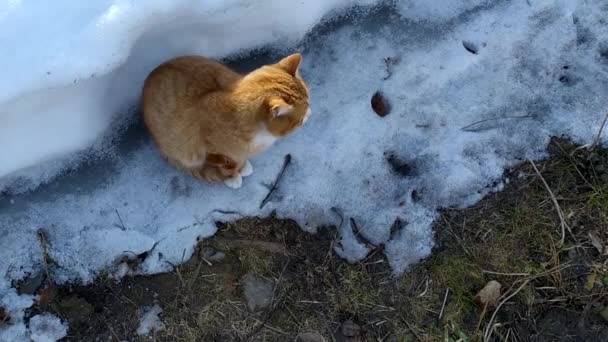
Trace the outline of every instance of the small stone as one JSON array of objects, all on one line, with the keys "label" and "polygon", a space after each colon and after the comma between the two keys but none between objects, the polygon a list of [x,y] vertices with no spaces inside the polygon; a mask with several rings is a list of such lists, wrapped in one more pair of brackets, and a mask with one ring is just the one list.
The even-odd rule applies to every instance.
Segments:
[{"label": "small stone", "polygon": [[361,333],[361,327],[355,323],[351,320],[347,320],[341,324],[341,332],[343,336],[353,338],[359,337]]},{"label": "small stone", "polygon": [[501,289],[502,285],[498,282],[494,280],[487,283],[478,293],[474,298],[474,302],[478,305],[479,309],[484,310],[493,310],[498,304],[501,294]]},{"label": "small stone", "polygon": [[242,284],[244,289],[244,293],[248,306],[251,311],[255,311],[263,309],[269,306],[272,300],[273,292],[273,284],[269,281],[261,278],[250,272],[245,275],[242,279]]},{"label": "small stone", "polygon": [[326,340],[323,336],[318,333],[314,332],[306,332],[304,333],[300,333],[296,338],[296,342],[326,342]]}]

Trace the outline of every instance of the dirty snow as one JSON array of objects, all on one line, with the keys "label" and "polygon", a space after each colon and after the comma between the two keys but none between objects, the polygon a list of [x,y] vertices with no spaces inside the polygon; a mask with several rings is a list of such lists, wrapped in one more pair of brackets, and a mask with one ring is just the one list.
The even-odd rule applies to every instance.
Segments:
[{"label": "dirty snow", "polygon": [[143,308],[143,313],[136,331],[137,335],[147,335],[151,333],[159,332],[165,329],[165,326],[160,317],[163,311],[159,305],[155,305],[148,308]]},{"label": "dirty snow", "polygon": [[[370,5],[375,1],[184,1],[90,1],[85,4],[64,0],[45,5],[26,0],[0,4],[0,43],[6,47],[0,54],[5,73],[0,81],[0,187],[0,281],[0,301],[16,313],[8,327],[0,328],[0,339],[12,330],[23,329],[21,303],[17,303],[10,283],[41,270],[41,256],[36,229],[45,229],[55,280],[89,282],[103,270],[117,275],[165,271],[191,255],[196,240],[215,234],[215,221],[271,213],[295,219],[305,230],[313,231],[321,224],[339,224],[340,240],[336,252],[353,262],[365,256],[369,248],[357,240],[347,219],[353,217],[362,236],[373,244],[385,244],[388,259],[397,274],[430,253],[432,245],[432,225],[439,207],[468,206],[502,185],[504,170],[528,159],[542,158],[550,136],[567,136],[582,144],[593,142],[608,106],[608,0],[439,1],[405,0],[369,8],[361,6],[334,20],[337,12],[355,4]],[[198,53],[214,57],[231,56],[235,67],[246,69],[278,58],[296,48],[304,53],[302,72],[310,87],[313,114],[305,127],[252,160],[255,171],[237,192],[222,185],[208,185],[182,175],[161,159],[133,113],[144,76],[158,63],[177,54]],[[293,157],[278,190],[264,209],[258,208],[288,153]],[[370,97],[380,90],[393,109],[385,118],[378,117],[370,108]],[[147,256],[136,270],[125,269],[125,259],[139,254]],[[267,50],[246,52],[269,43]]]},{"label": "dirty snow", "polygon": [[30,318],[28,323],[24,321],[24,311],[33,305],[34,297],[27,295],[18,295],[14,289],[6,290],[0,298],[0,307],[6,308],[6,313],[9,318],[0,329],[0,342],[18,342],[22,341],[45,342],[54,342],[66,336],[67,332],[67,324],[57,317],[48,313],[39,314]]}]

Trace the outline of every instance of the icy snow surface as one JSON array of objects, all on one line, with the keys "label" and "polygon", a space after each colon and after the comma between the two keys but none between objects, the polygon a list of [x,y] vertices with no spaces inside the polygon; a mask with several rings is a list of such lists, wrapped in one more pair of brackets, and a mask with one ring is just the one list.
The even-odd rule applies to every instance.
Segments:
[{"label": "icy snow surface", "polygon": [[[387,256],[397,274],[430,253],[432,245],[432,224],[438,207],[472,205],[502,180],[503,170],[528,158],[541,159],[550,136],[565,135],[583,144],[593,141],[608,106],[608,0],[425,1],[409,0],[353,10],[352,5],[372,5],[373,0],[259,1],[113,0],[40,2],[25,0],[0,3],[0,62],[4,68],[0,84],[0,190],[0,297],[20,308],[10,283],[40,269],[41,254],[35,230],[45,228],[56,281],[90,281],[103,269],[120,276],[128,271],[115,264],[120,257],[153,249],[138,272],[163,272],[190,255],[197,238],[205,238],[216,232],[214,222],[249,215],[267,215],[276,210],[279,217],[295,218],[305,230],[314,231],[318,225],[341,222],[332,207],[355,219],[364,237],[375,244],[385,243]],[[252,160],[255,171],[237,192],[222,185],[211,186],[184,176],[162,161],[133,113],[145,75],[157,64],[176,55],[195,53],[215,57],[229,57],[241,71],[274,60],[296,48],[304,53],[302,72],[310,87],[313,113],[306,126]],[[352,261],[363,257],[368,251],[344,223],[337,252]],[[293,158],[271,202],[260,210],[259,206],[288,153]],[[391,103],[392,112],[382,119],[370,109],[370,97],[379,89]],[[403,228],[391,235],[391,227],[398,218]],[[11,329],[19,328],[19,314],[13,317]],[[266,45],[267,50],[246,52]]]}]

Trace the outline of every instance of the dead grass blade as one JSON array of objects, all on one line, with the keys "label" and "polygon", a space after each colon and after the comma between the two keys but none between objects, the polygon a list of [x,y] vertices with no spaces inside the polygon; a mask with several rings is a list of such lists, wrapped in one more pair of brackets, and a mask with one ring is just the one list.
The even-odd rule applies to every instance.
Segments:
[{"label": "dead grass blade", "polygon": [[597,146],[600,144],[602,134],[605,127],[608,121],[608,112],[607,112],[600,127],[599,131],[593,143],[589,146],[589,150],[593,150]]},{"label": "dead grass blade", "polygon": [[535,171],[537,175],[538,175],[550,196],[551,200],[553,203],[558,214],[560,221],[561,229],[560,246],[564,244],[565,240],[565,233],[567,229],[573,236],[571,229],[567,223],[563,212],[552,190],[542,175],[534,162],[530,159],[528,159]]}]

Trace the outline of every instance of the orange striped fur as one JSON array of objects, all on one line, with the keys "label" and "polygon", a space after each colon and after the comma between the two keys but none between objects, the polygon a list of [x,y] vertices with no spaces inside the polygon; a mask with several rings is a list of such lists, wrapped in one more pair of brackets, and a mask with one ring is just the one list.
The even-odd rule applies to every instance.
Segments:
[{"label": "orange striped fur", "polygon": [[250,164],[247,160],[251,155],[262,152],[277,139],[286,135],[301,126],[310,113],[308,101],[308,90],[298,71],[301,61],[301,55],[297,53],[284,58],[277,63],[263,66],[245,75],[238,74],[220,63],[201,56],[187,56],[175,58],[160,65],[147,77],[143,88],[142,105],[144,121],[161,153],[178,168],[195,177],[212,182],[223,181],[231,187],[239,187],[243,177],[253,172]]}]

